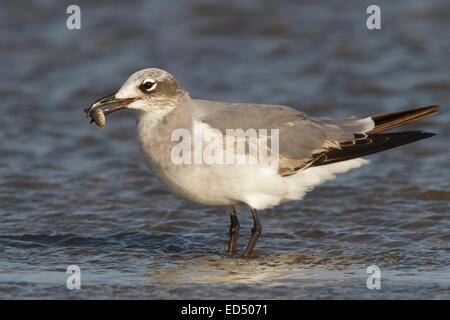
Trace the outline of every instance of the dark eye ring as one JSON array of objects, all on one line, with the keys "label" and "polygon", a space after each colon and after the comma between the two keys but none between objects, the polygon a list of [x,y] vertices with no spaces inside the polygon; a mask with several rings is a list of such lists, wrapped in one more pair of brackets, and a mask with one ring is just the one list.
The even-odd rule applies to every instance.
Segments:
[{"label": "dark eye ring", "polygon": [[152,79],[149,78],[149,79],[144,80],[140,87],[141,90],[145,92],[149,92],[154,90],[156,87],[156,82]]}]

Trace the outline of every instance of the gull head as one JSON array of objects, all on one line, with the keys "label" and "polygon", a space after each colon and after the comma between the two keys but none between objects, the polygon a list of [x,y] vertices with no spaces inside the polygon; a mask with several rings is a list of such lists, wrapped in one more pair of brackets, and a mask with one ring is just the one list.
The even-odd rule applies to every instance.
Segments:
[{"label": "gull head", "polygon": [[139,70],[130,76],[116,93],[97,100],[86,110],[87,116],[93,116],[95,110],[104,106],[110,106],[101,110],[104,115],[117,111],[125,109],[135,109],[145,113],[173,107],[183,99],[188,99],[188,94],[172,75],[163,70],[154,68]]}]

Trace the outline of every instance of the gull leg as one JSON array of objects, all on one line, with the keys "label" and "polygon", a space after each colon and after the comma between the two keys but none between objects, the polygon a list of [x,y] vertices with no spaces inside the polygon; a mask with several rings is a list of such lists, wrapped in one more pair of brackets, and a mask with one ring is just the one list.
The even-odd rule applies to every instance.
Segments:
[{"label": "gull leg", "polygon": [[236,212],[235,207],[231,206],[230,207],[230,218],[231,222],[230,227],[230,236],[229,241],[228,248],[227,252],[231,252],[235,251],[236,247],[236,243],[239,232],[240,226]]},{"label": "gull leg", "polygon": [[257,212],[256,210],[252,208],[252,214],[254,222],[254,225],[252,229],[252,234],[246,250],[245,251],[243,255],[245,257],[249,257],[252,255],[253,249],[262,231],[262,227],[258,217]]}]

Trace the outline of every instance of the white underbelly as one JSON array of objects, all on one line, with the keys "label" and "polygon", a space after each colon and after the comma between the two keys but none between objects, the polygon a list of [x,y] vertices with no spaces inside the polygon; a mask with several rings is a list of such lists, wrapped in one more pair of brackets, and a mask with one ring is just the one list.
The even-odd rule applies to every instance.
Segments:
[{"label": "white underbelly", "polygon": [[227,179],[221,178],[216,175],[206,166],[198,165],[163,165],[155,163],[147,163],[150,169],[169,190],[179,196],[185,199],[207,205],[237,205],[240,201],[233,196],[233,192],[228,191],[237,189],[235,184]]},{"label": "white underbelly", "polygon": [[334,179],[336,174],[345,172],[369,162],[363,159],[354,159],[324,166],[310,168],[291,176],[285,177],[278,175],[276,168],[269,168],[256,165],[190,165],[167,163],[160,163],[154,159],[147,157],[147,163],[152,171],[166,186],[172,192],[183,198],[206,205],[232,205],[245,204],[256,209],[265,209],[287,201],[302,199],[305,194],[321,183]]}]

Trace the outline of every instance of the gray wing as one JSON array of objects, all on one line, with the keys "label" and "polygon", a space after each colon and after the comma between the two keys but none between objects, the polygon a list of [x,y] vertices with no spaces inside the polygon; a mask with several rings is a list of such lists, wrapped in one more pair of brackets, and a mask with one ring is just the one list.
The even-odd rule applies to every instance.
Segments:
[{"label": "gray wing", "polygon": [[220,129],[224,135],[226,129],[267,129],[270,135],[270,129],[279,129],[279,155],[280,175],[291,175],[303,168],[307,167],[315,160],[315,156],[330,148],[339,148],[340,143],[353,140],[357,136],[374,128],[374,123],[372,118],[335,120],[326,118],[317,118],[309,117],[304,113],[286,106],[251,104],[239,104],[225,103],[202,100],[193,100],[195,118],[207,124],[213,128]]}]

